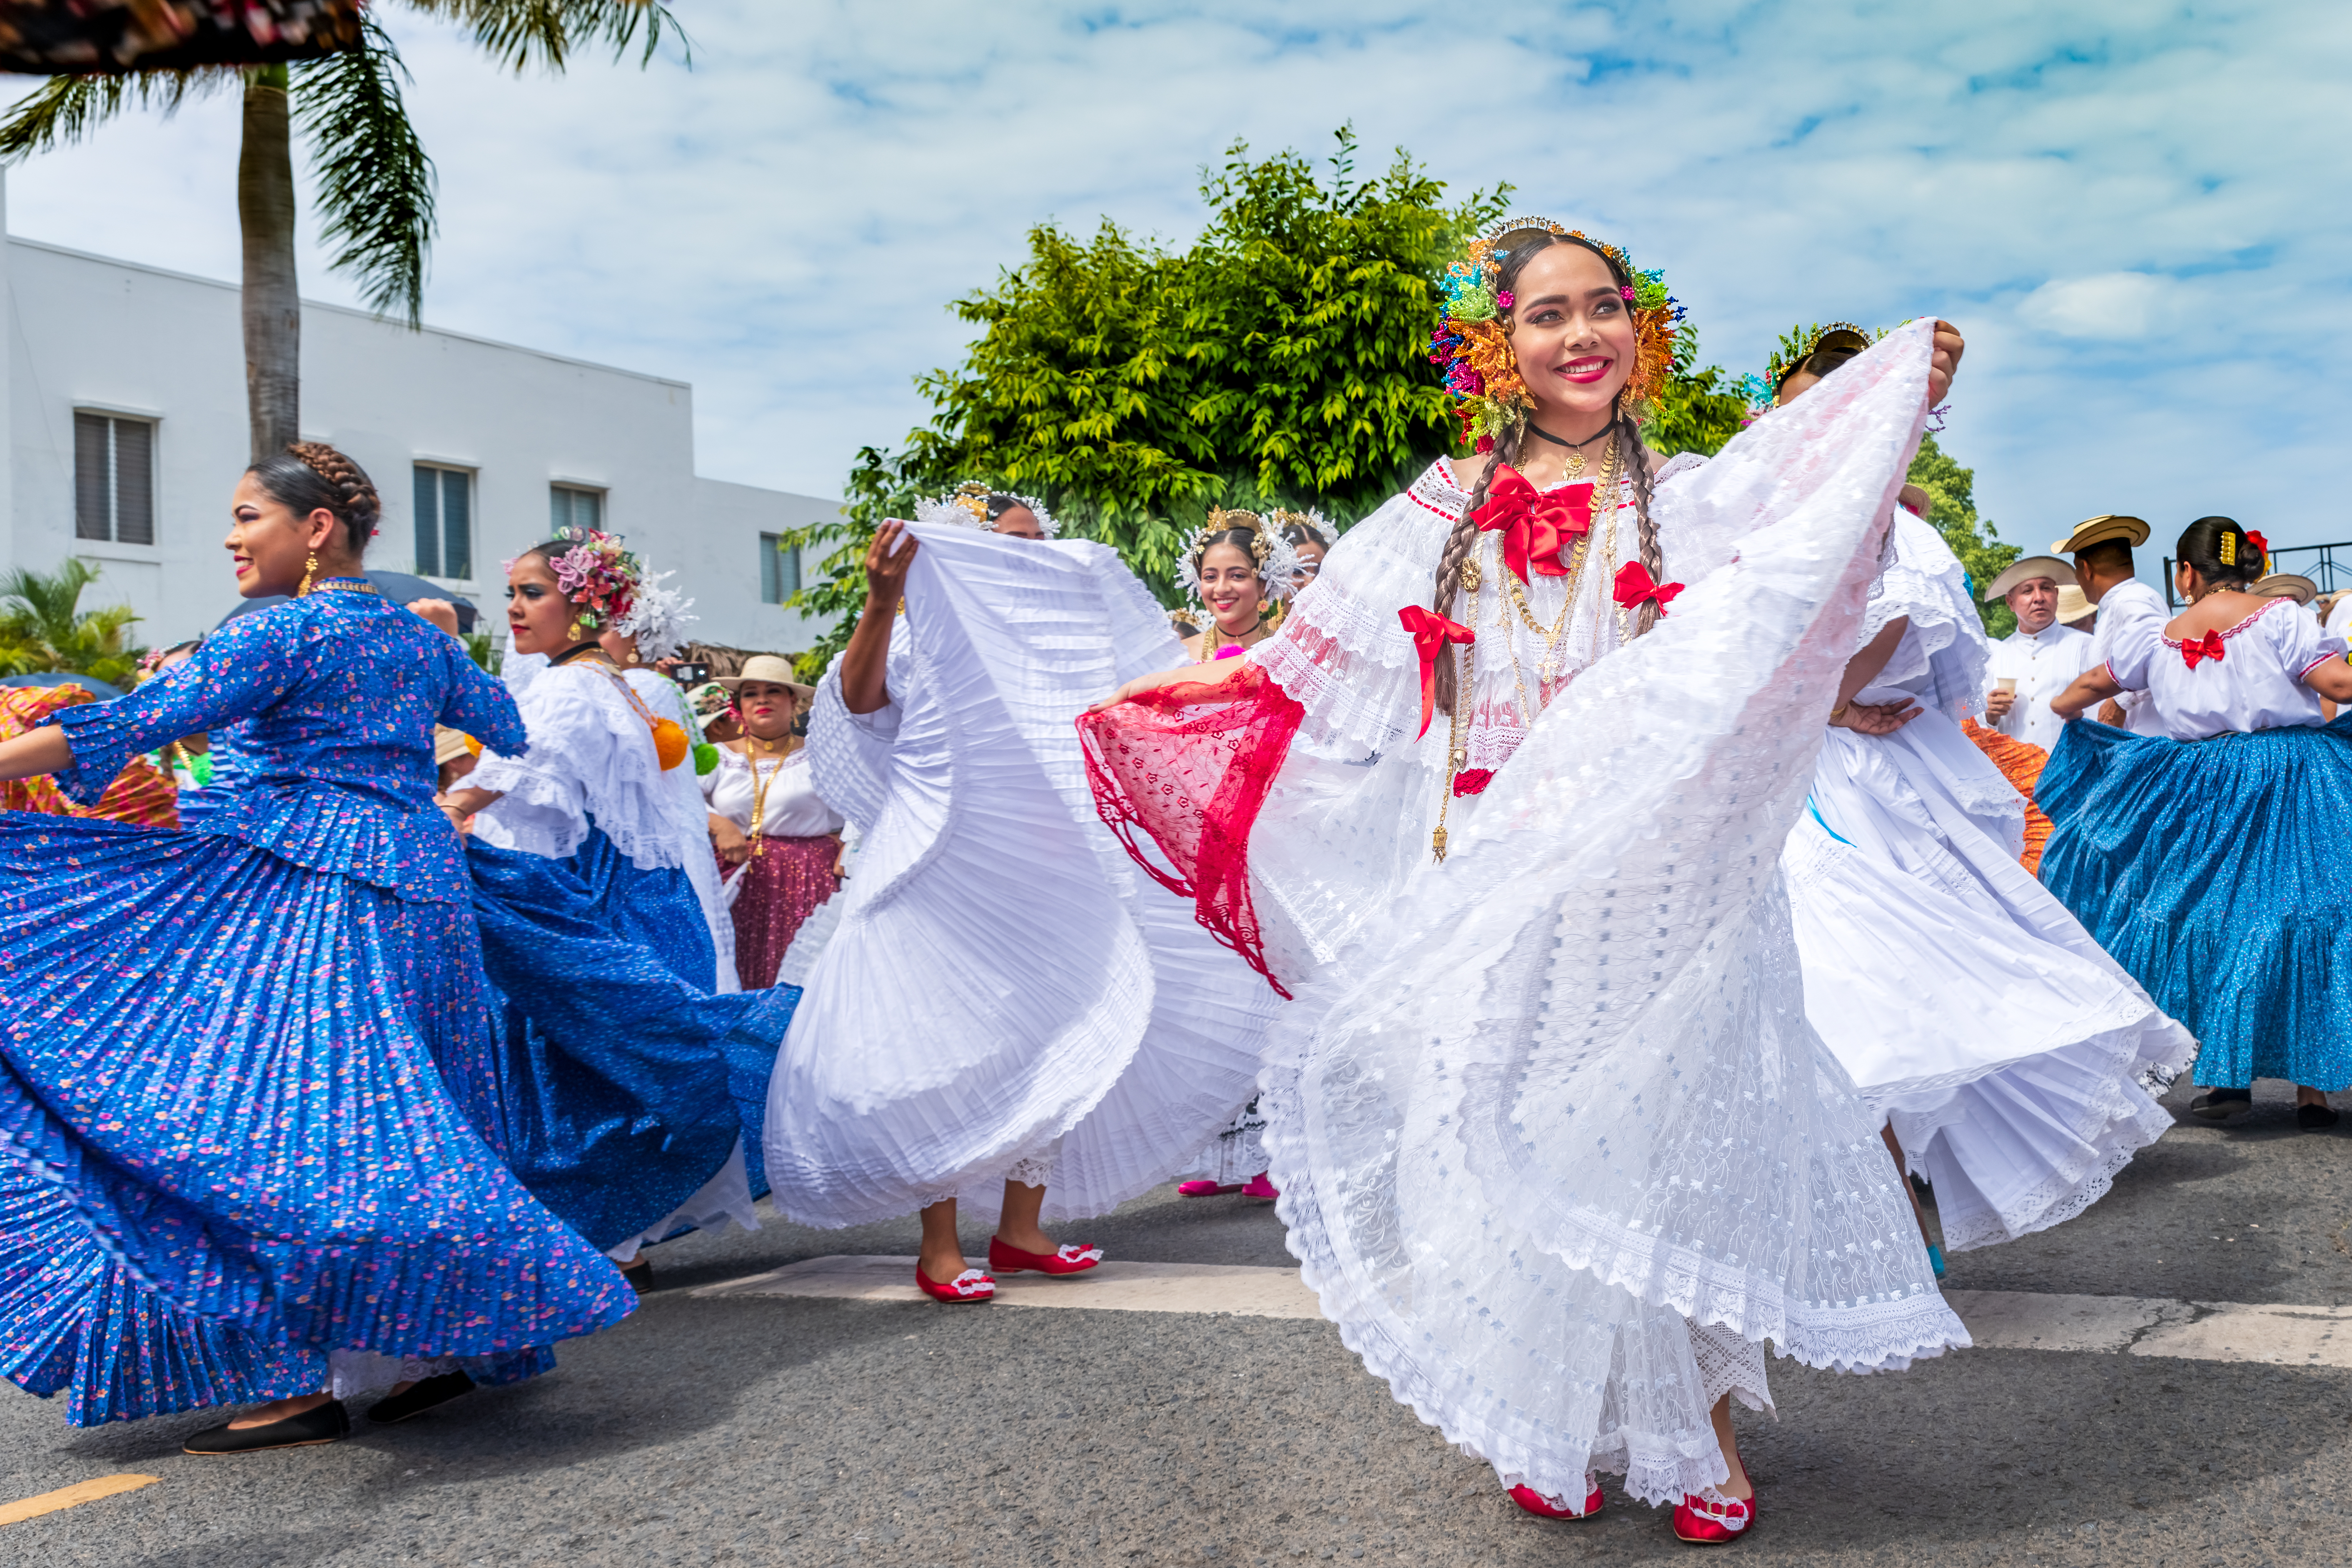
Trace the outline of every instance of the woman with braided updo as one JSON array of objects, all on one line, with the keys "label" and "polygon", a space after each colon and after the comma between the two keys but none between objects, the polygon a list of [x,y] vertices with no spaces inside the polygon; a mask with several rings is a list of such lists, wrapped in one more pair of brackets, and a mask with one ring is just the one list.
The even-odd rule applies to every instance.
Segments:
[{"label": "woman with braided updo", "polygon": [[1602,1500],[1593,1472],[1623,1471],[1629,1495],[1668,1504],[1684,1540],[1733,1540],[1755,1511],[1731,1433],[1728,1399],[1769,1408],[1762,1342],[1817,1367],[1891,1370],[1965,1343],[1867,1112],[1805,1018],[1777,856],[1800,811],[1910,455],[1961,349],[1942,323],[1914,322],[1840,370],[1836,386],[1741,433],[1713,461],[1664,460],[1642,442],[1640,422],[1673,369],[1680,307],[1617,248],[1536,218],[1490,229],[1449,269],[1435,347],[1470,452],[1443,460],[1336,542],[1278,632],[1238,661],[1134,681],[1081,722],[1100,809],[1142,865],[1287,994],[1260,1078],[1270,1176],[1306,1279],[1366,1364],[1451,1439],[1490,1460],[1522,1508],[1548,1517],[1588,1516]]},{"label": "woman with braided updo", "polygon": [[[2341,827],[2352,818],[2352,714],[2326,719],[2322,702],[2352,703],[2347,644],[2285,600],[2251,591],[2265,570],[2267,541],[2223,516],[2197,519],[2178,538],[2175,588],[2189,606],[2149,639],[2133,639],[2112,659],[2084,673],[2051,706],[2067,724],[2036,788],[2053,825],[2041,877],[2108,951],[2198,1038],[2192,1115],[2230,1124],[2252,1114],[2254,1078],[2282,1079],[2295,1085],[2295,1122],[2305,1131],[2326,1130],[2339,1120],[2326,1095],[2352,1085],[2352,860]],[[2081,717],[2096,702],[2145,691],[2155,732],[2129,732]]]},{"label": "woman with braided updo", "polygon": [[377,593],[360,570],[380,509],[365,474],[333,448],[305,443],[253,465],[234,492],[228,544],[242,595],[291,600],[233,620],[126,698],[62,710],[0,748],[0,778],[52,772],[68,799],[94,800],[128,760],[181,735],[237,729],[240,788],[179,832],[103,821],[0,815],[0,1370],[33,1393],[68,1395],[68,1419],[81,1426],[237,1402],[274,1402],[187,1440],[190,1452],[220,1454],[329,1441],[349,1432],[341,1395],[404,1379],[371,1414],[400,1420],[427,1380],[514,1381],[551,1364],[545,1345],[615,1322],[632,1304],[623,1278],[509,1174],[480,948],[458,837],[434,801],[436,722],[512,748],[525,738],[514,701],[448,635]]}]

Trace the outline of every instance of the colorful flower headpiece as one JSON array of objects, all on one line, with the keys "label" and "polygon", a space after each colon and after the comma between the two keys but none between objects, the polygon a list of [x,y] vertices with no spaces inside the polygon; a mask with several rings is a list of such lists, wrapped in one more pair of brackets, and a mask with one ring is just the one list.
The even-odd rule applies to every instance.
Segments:
[{"label": "colorful flower headpiece", "polygon": [[664,580],[676,575],[673,571],[643,572],[629,608],[615,621],[616,630],[635,640],[639,656],[648,662],[672,656],[681,651],[686,643],[684,626],[700,618],[688,612],[695,601],[684,597],[675,589],[666,586]]},{"label": "colorful flower headpiece", "polygon": [[1743,376],[1738,387],[1751,407],[1750,421],[1775,405],[1782,384],[1835,335],[1853,336],[1865,348],[1886,336],[1885,330],[1872,330],[1848,321],[1800,325],[1782,335],[1768,362],[1764,376]]},{"label": "colorful flower headpiece", "polygon": [[1432,339],[1431,361],[1444,370],[1447,391],[1456,398],[1463,439],[1486,452],[1496,435],[1527,420],[1534,406],[1509,344],[1512,297],[1500,284],[1502,260],[1517,246],[1503,243],[1533,231],[1591,244],[1633,281],[1620,289],[1633,311],[1636,335],[1635,364],[1622,394],[1622,406],[1637,420],[1644,418],[1672,371],[1684,309],[1665,287],[1662,271],[1636,269],[1624,251],[1545,218],[1512,218],[1488,227],[1449,268],[1443,281],[1440,322]]},{"label": "colorful flower headpiece", "polygon": [[[547,543],[546,554],[560,588],[575,610],[575,619],[583,629],[597,632],[628,617],[644,575],[640,559],[624,549],[618,537],[590,528],[569,527],[559,529]],[[502,566],[510,571],[515,560],[510,558]]]},{"label": "colorful flower headpiece", "polygon": [[[1252,535],[1248,547],[1267,598],[1285,599],[1294,591],[1296,575],[1301,564],[1294,548],[1272,519],[1248,511],[1212,507],[1204,526],[1194,532],[1178,563],[1175,579],[1180,588],[1197,601],[1201,594],[1200,565],[1206,550],[1221,533],[1240,530]],[[1297,519],[1302,515],[1294,513],[1286,515]]]},{"label": "colorful flower headpiece", "polygon": [[1060,526],[1042,502],[1035,497],[994,488],[977,481],[964,481],[944,497],[916,502],[916,520],[977,528],[983,531],[993,531],[995,519],[990,516],[989,502],[997,499],[1016,503],[1034,513],[1045,538],[1057,538]]}]

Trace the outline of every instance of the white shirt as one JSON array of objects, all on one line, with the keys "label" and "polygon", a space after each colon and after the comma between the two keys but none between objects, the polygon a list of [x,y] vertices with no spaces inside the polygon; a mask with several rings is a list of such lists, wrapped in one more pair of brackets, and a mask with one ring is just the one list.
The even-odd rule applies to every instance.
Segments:
[{"label": "white shirt", "polygon": [[761,822],[755,830],[751,821],[757,787],[751,762],[743,754],[722,746],[719,766],[700,779],[702,792],[711,812],[733,822],[743,831],[767,837],[808,838],[840,832],[845,820],[817,795],[804,747],[780,759],[761,758],[758,770],[770,779],[762,804]]},{"label": "white shirt", "polygon": [[2346,654],[2345,639],[2327,635],[2290,600],[2271,600],[2236,624],[2220,632],[2222,657],[2200,656],[2193,666],[2184,654],[2184,640],[2161,636],[2109,664],[2110,673],[2128,690],[2148,690],[2152,699],[2146,706],[2160,717],[2158,732],[2179,740],[2197,740],[2229,732],[2319,725],[2324,722],[2319,695],[2300,678],[2307,670]]},{"label": "white shirt", "polygon": [[2325,629],[2328,633],[2339,635],[2352,635],[2352,593],[2347,593],[2336,603],[2326,622]]},{"label": "white shirt", "polygon": [[1992,646],[1987,672],[1989,681],[2012,677],[2017,682],[2014,705],[1996,727],[2001,733],[2048,750],[2054,747],[2063,730],[2063,723],[2051,711],[2050,703],[2095,661],[2092,656],[2093,636],[2054,622],[2040,632],[2017,632]]},{"label": "white shirt", "polygon": [[[2134,578],[2110,587],[2098,602],[2098,625],[2087,665],[2104,664],[2113,673],[2124,667],[2145,668],[2144,661],[2161,641],[2163,628],[2172,616],[2158,590]],[[2135,695],[2145,688],[2125,681],[2126,691],[2118,705],[2125,709],[2126,728],[2137,734],[2167,734],[2165,723],[2155,709],[2161,698],[2151,692],[2144,696]]]}]

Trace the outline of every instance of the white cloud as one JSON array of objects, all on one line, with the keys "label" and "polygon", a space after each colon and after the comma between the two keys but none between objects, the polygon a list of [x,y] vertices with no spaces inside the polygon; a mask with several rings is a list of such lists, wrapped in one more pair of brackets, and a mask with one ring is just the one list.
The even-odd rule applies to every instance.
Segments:
[{"label": "white cloud", "polygon": [[[1374,165],[1401,142],[1458,191],[1508,179],[1523,208],[1581,221],[1667,270],[1715,361],[1748,371],[1792,320],[1951,316],[1971,339],[1947,444],[1979,468],[1980,503],[2020,542],[2095,511],[2286,517],[2273,538],[2352,536],[2352,524],[2311,516],[2307,497],[2329,491],[2352,393],[2331,371],[2352,350],[2352,213],[2337,201],[2352,141],[2352,11],[2307,0],[2153,11],[2078,0],[1991,0],[1959,10],[1834,0],[1717,0],[1528,7],[1500,28],[1402,0],[1076,4],[672,0],[695,38],[694,68],[583,61],[562,80],[499,77],[454,32],[389,11],[418,78],[410,101],[441,172],[444,219],[426,314],[439,324],[693,380],[705,472],[806,491],[836,492],[857,445],[896,444],[926,413],[911,378],[955,359],[968,331],[944,307],[1019,261],[1034,223],[1089,228],[1102,216],[1181,242],[1199,226],[1198,172],[1234,139],[1325,156],[1333,127],[1352,120]],[[235,277],[234,103],[121,125],[11,173],[11,226],[20,235]],[[2171,336],[2192,317],[2227,342],[2216,370],[2181,378]],[[348,299],[314,249],[304,256],[309,293]],[[2193,434],[2197,450],[2237,456],[2182,474],[2178,455]]]}]

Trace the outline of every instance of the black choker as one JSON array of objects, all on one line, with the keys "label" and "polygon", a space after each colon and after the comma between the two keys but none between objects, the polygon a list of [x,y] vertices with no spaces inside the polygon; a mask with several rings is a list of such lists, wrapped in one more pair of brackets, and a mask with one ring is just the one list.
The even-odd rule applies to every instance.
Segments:
[{"label": "black choker", "polygon": [[1580,442],[1571,442],[1553,434],[1534,424],[1531,419],[1527,425],[1528,430],[1538,437],[1556,445],[1571,450],[1577,450],[1606,436],[1613,434],[1618,427],[1614,419],[1594,435]]}]

